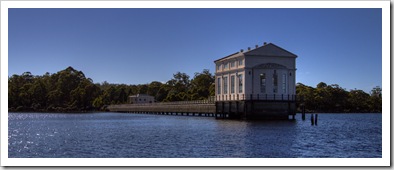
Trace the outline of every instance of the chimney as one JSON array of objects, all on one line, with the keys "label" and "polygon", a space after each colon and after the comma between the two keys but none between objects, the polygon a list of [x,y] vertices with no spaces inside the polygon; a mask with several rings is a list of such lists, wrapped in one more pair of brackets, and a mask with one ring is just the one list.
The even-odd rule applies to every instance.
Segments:
[{"label": "chimney", "polygon": [[258,45],[255,45],[256,50],[258,47]]},{"label": "chimney", "polygon": [[248,51],[252,50],[250,49],[252,48],[248,47]]},{"label": "chimney", "polygon": [[243,52],[245,50],[241,49],[240,52]]},{"label": "chimney", "polygon": [[264,46],[267,45],[267,42],[264,42]]}]

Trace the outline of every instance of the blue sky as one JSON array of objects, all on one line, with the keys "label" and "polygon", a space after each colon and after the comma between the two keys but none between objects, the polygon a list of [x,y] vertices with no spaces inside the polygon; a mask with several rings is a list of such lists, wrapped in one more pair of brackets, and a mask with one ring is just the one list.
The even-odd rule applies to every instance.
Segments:
[{"label": "blue sky", "polygon": [[204,69],[208,69],[213,73],[215,67],[213,61],[243,49],[268,42],[273,43],[297,55],[297,81],[307,85],[315,87],[320,81],[329,84],[337,84],[348,90],[357,88],[369,92],[374,86],[382,86],[382,22],[381,9],[304,9],[300,8],[290,9],[30,9],[9,9],[9,52],[8,75],[19,74],[28,71],[35,75],[42,75],[47,72],[54,73],[70,66],[82,71],[96,83],[107,81],[111,83],[142,84],[158,81],[164,82],[172,78],[173,74],[178,71],[186,73],[192,77],[195,72],[200,72]]}]

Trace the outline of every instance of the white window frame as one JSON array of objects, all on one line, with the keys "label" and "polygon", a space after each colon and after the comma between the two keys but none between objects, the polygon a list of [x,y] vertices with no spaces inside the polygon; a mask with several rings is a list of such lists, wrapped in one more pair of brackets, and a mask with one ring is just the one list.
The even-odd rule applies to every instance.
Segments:
[{"label": "white window frame", "polygon": [[230,93],[233,94],[235,93],[235,75],[231,75],[230,78]]},{"label": "white window frame", "polygon": [[228,94],[228,78],[229,77],[225,76],[223,78],[223,94]]}]

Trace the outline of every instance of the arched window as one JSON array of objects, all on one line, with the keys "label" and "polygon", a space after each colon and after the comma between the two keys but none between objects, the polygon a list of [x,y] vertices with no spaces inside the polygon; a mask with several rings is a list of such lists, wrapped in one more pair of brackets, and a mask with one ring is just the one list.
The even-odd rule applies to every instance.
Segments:
[{"label": "arched window", "polygon": [[288,92],[286,92],[287,88],[286,90],[287,84],[286,74],[284,74],[286,73],[282,74],[282,93],[284,94]]},{"label": "arched window", "polygon": [[224,90],[223,88],[223,93],[226,94],[228,93],[228,77],[223,77],[223,84]]},{"label": "arched window", "polygon": [[243,75],[242,74],[238,74],[238,81],[239,93],[243,93]]},{"label": "arched window", "polygon": [[278,91],[278,76],[276,72],[276,70],[274,70],[273,79],[272,77],[273,81],[273,93],[277,93]]},{"label": "arched window", "polygon": [[261,73],[263,74],[260,74],[260,92],[262,93],[266,93],[266,77],[265,73]]},{"label": "arched window", "polygon": [[231,75],[230,80],[230,91],[232,94],[235,93],[235,76],[233,75]]},{"label": "arched window", "polygon": [[221,80],[220,76],[217,80],[217,85],[218,83],[217,90],[217,94],[221,94]]}]

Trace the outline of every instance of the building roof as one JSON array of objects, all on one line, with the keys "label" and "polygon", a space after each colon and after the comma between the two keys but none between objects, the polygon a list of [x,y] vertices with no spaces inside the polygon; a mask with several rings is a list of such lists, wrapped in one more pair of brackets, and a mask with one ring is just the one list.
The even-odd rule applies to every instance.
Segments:
[{"label": "building roof", "polygon": [[257,48],[246,51],[240,52],[235,53],[219,59],[214,61],[215,62],[222,60],[226,58],[232,57],[236,55],[255,56],[272,56],[291,57],[296,57],[298,56],[294,54],[272,43],[269,43],[267,44]]},{"label": "building roof", "polygon": [[298,56],[274,44],[270,43],[268,44],[267,44],[258,48],[245,52],[245,55],[255,55],[272,56],[277,56],[292,57],[296,57]]},{"label": "building roof", "polygon": [[154,97],[146,94],[138,94],[136,95],[132,95],[128,97]]}]

